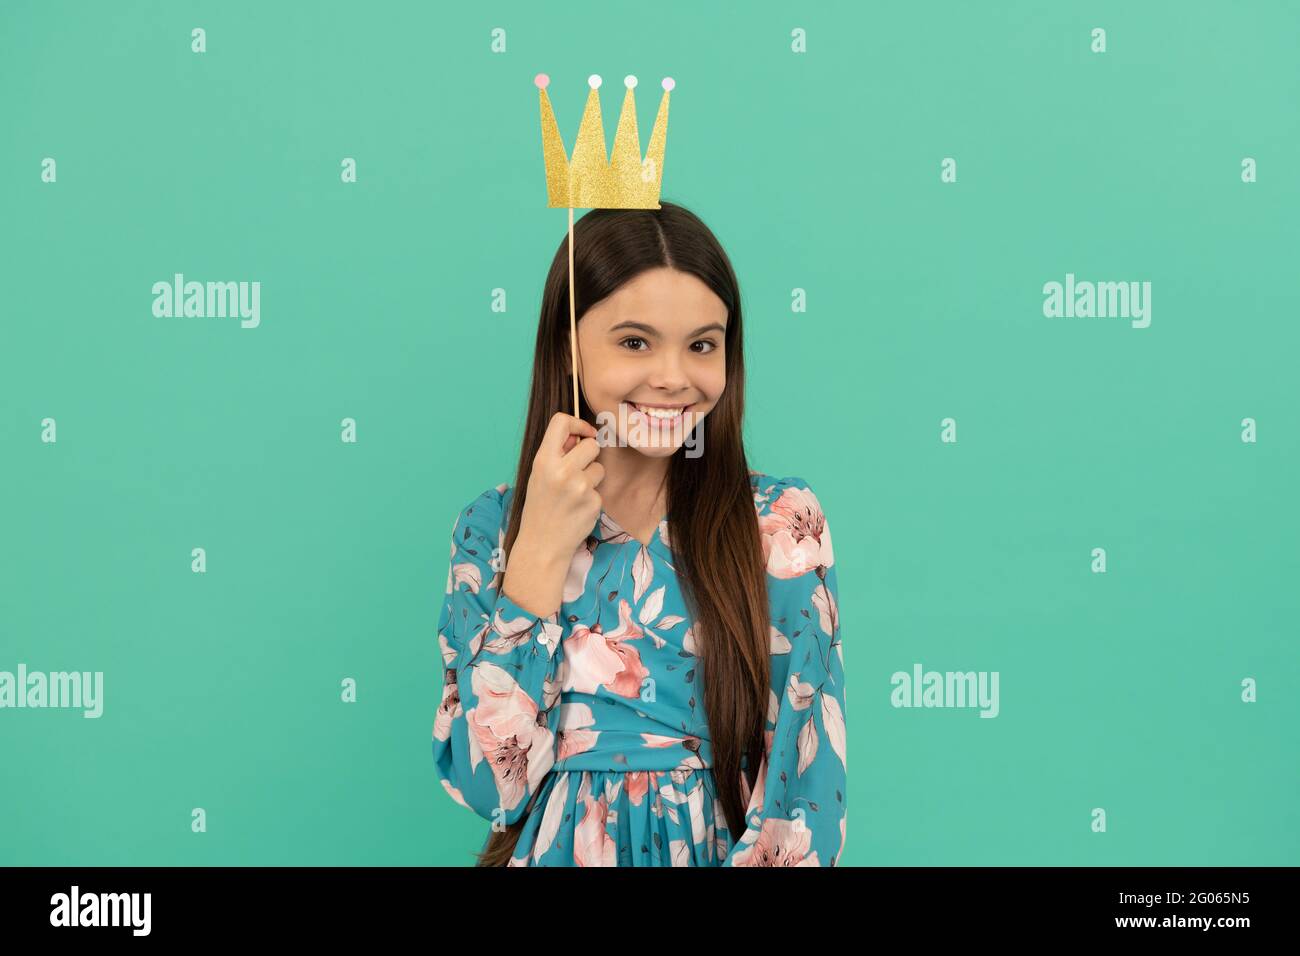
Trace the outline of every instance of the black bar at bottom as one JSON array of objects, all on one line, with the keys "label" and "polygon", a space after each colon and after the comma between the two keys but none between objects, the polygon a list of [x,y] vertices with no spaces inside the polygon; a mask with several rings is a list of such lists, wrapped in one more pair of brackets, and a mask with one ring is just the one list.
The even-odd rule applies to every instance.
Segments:
[{"label": "black bar at bottom", "polygon": [[[842,868],[783,875],[755,870],[678,869],[552,870],[530,876],[473,868],[268,867],[264,868],[14,868],[0,869],[0,922],[7,940],[35,935],[50,941],[73,933],[81,942],[134,938],[203,943],[287,938],[299,941],[375,940],[401,931],[420,935],[436,947],[444,935],[484,934],[488,941],[558,945],[557,933],[579,940],[668,939],[708,928],[765,926],[764,934],[812,932],[814,942],[830,932],[902,933],[904,940],[1062,938],[1099,935],[1185,941],[1198,937],[1229,945],[1243,933],[1287,931],[1296,867],[1040,868]],[[607,925],[614,937],[573,937],[574,930],[598,930]]]}]

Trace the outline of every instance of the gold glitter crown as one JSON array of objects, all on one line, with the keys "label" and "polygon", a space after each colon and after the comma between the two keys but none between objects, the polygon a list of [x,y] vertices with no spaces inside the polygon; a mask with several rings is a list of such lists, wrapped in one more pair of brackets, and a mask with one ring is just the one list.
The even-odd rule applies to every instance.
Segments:
[{"label": "gold glitter crown", "polygon": [[543,148],[550,208],[635,208],[658,209],[665,149],[669,94],[675,84],[671,77],[662,81],[663,92],[644,162],[641,157],[633,90],[637,83],[635,75],[625,77],[626,91],[613,146],[612,158],[606,159],[604,133],[598,93],[602,77],[593,74],[588,80],[590,88],[571,161],[566,154],[547,92],[549,76],[538,73],[534,83],[539,89]]}]

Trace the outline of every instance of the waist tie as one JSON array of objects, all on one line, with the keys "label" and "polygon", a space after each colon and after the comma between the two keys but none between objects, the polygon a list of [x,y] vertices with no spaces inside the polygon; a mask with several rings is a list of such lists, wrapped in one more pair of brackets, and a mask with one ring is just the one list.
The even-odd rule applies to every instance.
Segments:
[{"label": "waist tie", "polygon": [[[714,762],[711,742],[706,738],[689,735],[662,735],[629,731],[576,729],[559,732],[556,743],[557,751],[560,755],[552,769],[558,771],[573,771],[580,770],[618,772],[689,770],[712,769]],[[748,769],[748,755],[741,754],[741,768]]]}]

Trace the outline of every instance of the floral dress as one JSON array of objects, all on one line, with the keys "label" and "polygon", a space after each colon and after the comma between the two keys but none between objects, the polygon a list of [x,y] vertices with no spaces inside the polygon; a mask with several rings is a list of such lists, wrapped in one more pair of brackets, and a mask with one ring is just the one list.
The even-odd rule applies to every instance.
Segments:
[{"label": "floral dress", "polygon": [[509,866],[834,866],[842,853],[846,829],[845,685],[831,535],[818,499],[803,479],[750,473],[770,596],[771,679],[763,756],[752,792],[741,775],[747,826],[737,839],[728,829],[712,776],[712,754],[691,622],[674,568],[666,518],[645,546],[603,512],[569,566],[560,611],[541,618],[520,607],[502,590],[504,541],[513,489],[503,483],[485,492],[460,511],[453,528],[445,600],[437,627],[445,680],[431,735],[436,774],[450,797],[500,828],[518,821],[536,793]]}]

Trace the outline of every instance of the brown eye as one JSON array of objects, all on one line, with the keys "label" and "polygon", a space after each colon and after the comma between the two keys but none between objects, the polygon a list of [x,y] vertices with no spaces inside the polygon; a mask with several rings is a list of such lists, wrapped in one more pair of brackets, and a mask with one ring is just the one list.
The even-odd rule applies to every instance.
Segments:
[{"label": "brown eye", "polygon": [[[626,343],[631,341],[644,342],[644,339],[637,337],[628,337],[620,342],[621,345],[626,345]],[[641,351],[641,349],[631,349],[634,351]]]}]

